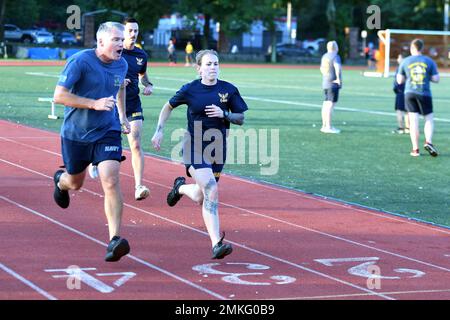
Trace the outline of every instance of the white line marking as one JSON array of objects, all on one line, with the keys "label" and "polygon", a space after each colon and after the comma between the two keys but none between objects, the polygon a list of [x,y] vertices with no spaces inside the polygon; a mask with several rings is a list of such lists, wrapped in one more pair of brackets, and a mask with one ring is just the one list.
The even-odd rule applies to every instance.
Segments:
[{"label": "white line marking", "polygon": [[[279,258],[261,251],[249,247],[233,241],[229,241],[237,246],[250,251],[275,260],[312,273],[321,276],[366,292],[374,293],[372,291],[367,289],[322,273],[302,266],[281,258]],[[34,210],[21,205],[20,204],[0,195],[0,199],[3,199],[20,207],[44,218],[69,230],[85,237],[106,247],[108,245],[93,238],[77,230],[65,225]],[[141,209],[131,205],[124,203],[124,206],[128,207],[152,216],[188,229],[195,232],[208,236],[207,232],[203,231],[164,217],[146,210]],[[10,162],[0,158],[1,161],[20,168],[24,170],[32,172],[51,179],[51,177],[33,170]],[[84,191],[101,197],[101,195],[95,192],[85,188],[83,188]],[[133,258],[138,261],[136,257],[130,255],[127,257]],[[383,296],[379,296],[388,299],[392,299],[391,297]]]},{"label": "white line marking", "polygon": [[[334,299],[345,298],[356,297],[373,296],[372,294],[364,293],[358,294],[347,294],[335,295],[313,296],[296,297],[274,298],[270,298],[270,300],[297,300],[320,299]],[[417,294],[424,293],[443,293],[450,292],[450,289],[439,289],[437,290],[427,290],[405,291],[400,291],[384,292],[380,292],[380,294],[391,295]]]},{"label": "white line marking", "polygon": [[[0,195],[0,199],[1,199],[20,208],[49,221],[69,231],[103,246],[107,248],[108,244],[86,234],[76,229],[64,224],[45,215],[37,211],[27,207],[5,197]],[[155,270],[197,289],[216,298],[223,300],[227,300],[228,299],[210,290],[200,286],[190,281],[170,272],[139,258],[132,255],[125,256],[148,267]],[[43,176],[47,175],[41,174]],[[91,192],[95,194],[97,193]]]},{"label": "white line marking", "polygon": [[[305,230],[338,240],[340,240],[352,244],[370,249],[390,255],[425,265],[445,271],[450,272],[450,269],[429,263],[402,255],[382,249],[381,249],[368,245],[344,238],[330,234],[317,230],[306,227],[293,223],[259,213],[254,211],[241,208],[241,210],[255,215],[263,217],[294,227]],[[223,203],[226,205],[233,208],[238,208],[232,205]]]},{"label": "white line marking", "polygon": [[[381,297],[390,300],[395,300],[388,296],[382,295],[370,290],[317,271],[302,266],[289,261],[266,253],[249,247],[233,241],[227,241],[238,247],[289,265],[294,267],[334,281]],[[47,216],[32,209],[22,205],[10,199],[0,195],[0,199],[15,205],[23,209],[49,221],[63,228],[79,235],[104,246],[107,247],[107,244],[71,227],[64,224]],[[205,288],[199,286],[189,281],[145,261],[132,255],[125,256],[150,267],[174,278],[196,288],[217,298],[225,300],[228,299]],[[207,232],[200,230],[167,218],[158,215],[149,211],[144,210],[125,203],[123,205],[144,213],[171,223],[188,229],[206,236],[208,236]],[[85,191],[99,196],[99,194],[84,188],[82,189]]]},{"label": "white line marking", "polygon": [[[324,232],[306,227],[280,219],[260,213],[250,210],[241,208],[227,203],[219,202],[223,205],[249,213],[258,216],[262,217],[301,229],[305,230],[338,240],[369,249],[384,253],[385,254],[390,255],[407,260],[445,271],[450,272],[450,269],[412,258],[392,252],[382,249],[337,236]],[[181,224],[176,221],[172,220],[131,205],[124,202],[124,206],[134,209],[172,223],[189,228],[187,229],[198,231],[198,230],[189,226]],[[52,179],[52,177],[46,175],[28,168],[21,166],[0,158],[0,160],[10,165],[29,171],[47,178]],[[102,195],[83,187],[82,189],[96,196],[102,197]],[[200,231],[203,235],[208,235],[206,232]],[[250,250],[250,247],[242,246],[245,248]],[[237,242],[236,245],[241,246]]]},{"label": "white line marking", "polygon": [[[269,88],[285,89],[290,90],[305,91],[314,92],[321,96],[323,89],[319,86],[309,87],[305,86],[295,85],[283,85],[259,81],[246,82],[234,81],[236,80],[223,79],[223,80],[234,83],[237,87],[242,88],[258,89]],[[378,92],[363,92],[368,89],[362,86],[351,85],[352,89],[351,91],[347,85],[344,90],[345,94],[349,94],[358,96],[362,96],[368,98],[374,98],[380,101],[380,98],[389,99],[393,99],[393,94],[390,93],[391,88],[387,86],[382,90]],[[152,79],[156,79],[186,83],[190,82],[194,79],[190,78],[191,79],[185,78],[186,79],[178,78],[173,78],[162,76],[158,76],[152,75]],[[311,79],[317,80],[319,84],[321,80],[321,75],[313,76],[308,76],[302,75],[302,79],[307,77]],[[441,101],[447,103],[449,102],[449,99],[441,98],[433,98],[433,101]]]},{"label": "white line marking", "polygon": [[[310,196],[300,193],[273,187],[268,185],[256,183],[255,182],[232,176],[227,176],[235,180],[259,186],[273,190],[278,191],[305,198],[333,205],[339,207],[349,209],[349,205],[334,202],[328,200]],[[440,229],[421,224],[404,219],[400,219],[382,214],[380,214],[357,208],[351,206],[351,209],[367,214],[379,217],[380,218],[397,221],[428,229],[435,231],[441,232],[446,234],[450,234],[450,232]],[[284,223],[290,223],[283,220],[277,219],[270,216],[258,213],[236,206],[222,202],[219,202],[220,204],[239,210],[254,214],[258,214],[265,218],[275,220]],[[52,154],[61,157],[61,154],[37,147],[8,139],[4,139],[16,144],[20,144],[27,147]],[[152,159],[166,164],[168,163],[174,165],[182,165],[172,161],[146,156]],[[165,188],[170,189],[171,187],[145,179],[142,180]],[[131,175],[121,172],[120,174],[131,178],[135,178]],[[124,149],[125,152],[132,153],[128,150]],[[372,248],[377,249],[373,247]]]},{"label": "white line marking", "polygon": [[[236,206],[222,202],[220,204],[239,210],[275,221],[291,226],[312,232],[328,237],[332,238],[336,240],[340,240],[345,242],[370,249],[390,255],[400,258],[412,261],[417,263],[422,264],[439,269],[445,271],[450,272],[450,269],[405,256],[396,253],[381,249],[361,243],[348,239],[337,236],[317,230],[309,228],[293,223],[280,219],[274,217]],[[9,164],[20,168],[43,176],[52,179],[51,177],[28,168],[26,168],[3,159],[0,160]],[[141,211],[142,209],[124,203],[124,206],[128,206],[131,208]],[[89,190],[82,188],[85,190],[97,196],[102,197],[102,195]],[[422,226],[433,230],[440,230],[438,229],[430,228],[426,226]],[[167,218],[160,217],[159,215],[154,215],[164,220]],[[411,223],[418,226],[421,226],[423,225]],[[126,176],[131,177],[133,176],[124,174]],[[166,220],[171,222],[173,220]],[[170,187],[164,186],[166,188]],[[190,228],[189,226],[186,227]]]},{"label": "white line marking", "polygon": [[[261,98],[248,96],[243,96],[244,99],[256,101],[298,106],[317,108],[322,108],[322,105],[309,103],[305,103],[293,101]],[[361,109],[341,107],[335,107],[336,110],[340,110],[344,111],[365,113],[370,114],[386,116],[396,116],[396,114],[392,112],[387,112]],[[27,72],[26,74],[37,76],[52,77],[58,78],[58,75],[52,75],[44,73],[38,72]],[[162,79],[170,81],[185,82],[189,82],[195,79],[184,80],[175,78],[161,77],[153,77],[156,79]],[[170,91],[175,93],[180,88],[169,88],[165,87],[155,86],[156,90]],[[435,117],[433,120],[443,122],[450,122],[450,119]],[[240,83],[239,87],[244,87],[246,86]],[[362,94],[360,95],[366,96],[370,96],[370,94]],[[301,90],[310,90],[306,88],[302,87]],[[446,102],[448,102],[448,100],[443,99],[438,99]],[[290,85],[285,89],[292,89]],[[360,93],[355,92],[351,94],[360,94]],[[283,86],[278,86],[279,88],[283,88]],[[315,89],[312,91],[321,91]],[[435,101],[439,100],[434,98]],[[293,88],[300,89],[295,87]]]},{"label": "white line marking", "polygon": [[[270,185],[263,183],[259,183],[234,176],[230,175],[225,175],[231,179],[262,187],[268,189],[285,193],[303,198],[309,199],[325,203],[342,208],[350,209],[367,214],[379,217],[380,218],[391,220],[413,225],[419,227],[432,230],[450,235],[450,231],[444,230],[438,227],[435,227],[412,221],[408,220],[408,216],[405,216],[401,219],[394,216],[391,216],[384,213],[378,213],[363,209],[355,207],[356,206],[362,206],[358,204],[347,203],[342,200],[337,199],[335,200],[329,200],[324,196],[312,196],[300,191],[293,191],[283,188],[282,186],[278,187],[274,187]],[[159,160],[159,159],[149,156],[149,158]],[[168,159],[165,163],[171,163]],[[374,208],[373,211],[378,210]],[[392,215],[397,215],[393,213],[392,213]],[[239,208],[245,210],[247,209]]]},{"label": "white line marking", "polygon": [[[234,180],[254,185],[279,192],[287,193],[288,194],[325,203],[342,208],[348,209],[350,204],[337,202],[335,202],[340,200],[331,201],[318,196],[313,196],[297,191],[296,192],[285,189],[281,187],[274,187],[270,185],[255,182],[230,175],[225,175]],[[379,218],[391,220],[413,225],[419,227],[443,233],[450,235],[450,231],[448,231],[438,228],[408,220],[406,216],[401,219],[386,214],[373,212],[352,206],[351,209],[360,212],[379,217]],[[45,149],[37,147],[4,137],[0,137],[3,140],[28,147],[39,151],[43,151],[47,153],[61,157],[61,154]],[[182,165],[179,163],[162,159],[146,154],[145,157],[150,159],[153,161],[158,161],[165,164],[178,165]],[[171,189],[171,187],[143,178],[143,181],[169,189]],[[131,178],[135,178],[132,175],[122,172],[120,174]],[[131,156],[131,152],[126,149],[122,150]],[[232,205],[219,202],[220,204],[228,206],[232,206]],[[236,206],[234,206],[235,209],[246,210]]]},{"label": "white line marking", "polygon": [[33,283],[17,273],[13,270],[5,266],[4,264],[0,263],[0,268],[15,278],[31,288],[48,299],[51,300],[58,300],[58,299],[49,293],[39,287]]}]

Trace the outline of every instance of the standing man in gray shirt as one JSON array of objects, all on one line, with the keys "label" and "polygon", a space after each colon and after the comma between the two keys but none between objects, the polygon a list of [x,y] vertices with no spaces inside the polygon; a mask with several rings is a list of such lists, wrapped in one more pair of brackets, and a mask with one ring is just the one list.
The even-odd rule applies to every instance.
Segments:
[{"label": "standing man in gray shirt", "polygon": [[338,46],[336,41],[329,41],[327,44],[327,52],[322,56],[320,70],[323,77],[322,86],[324,90],[325,98],[322,107],[322,125],[321,132],[336,134],[340,133],[339,129],[333,127],[331,123],[333,110],[339,96],[339,91],[342,86],[342,80],[341,69],[342,71],[341,59],[338,53]]}]

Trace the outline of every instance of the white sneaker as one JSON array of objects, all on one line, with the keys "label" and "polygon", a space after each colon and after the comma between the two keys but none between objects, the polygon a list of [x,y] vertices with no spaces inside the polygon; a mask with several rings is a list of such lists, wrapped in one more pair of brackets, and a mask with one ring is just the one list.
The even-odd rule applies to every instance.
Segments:
[{"label": "white sneaker", "polygon": [[140,185],[138,186],[136,186],[135,193],[135,200],[142,200],[148,197],[150,193],[150,191],[146,186]]},{"label": "white sneaker", "polygon": [[99,175],[98,170],[98,168],[95,164],[94,166],[91,162],[91,164],[89,164],[88,169],[89,176],[93,179],[97,179]]},{"label": "white sneaker", "polygon": [[321,132],[326,133],[334,134],[338,134],[342,131],[341,130],[333,127],[329,128],[323,127],[320,130]]}]

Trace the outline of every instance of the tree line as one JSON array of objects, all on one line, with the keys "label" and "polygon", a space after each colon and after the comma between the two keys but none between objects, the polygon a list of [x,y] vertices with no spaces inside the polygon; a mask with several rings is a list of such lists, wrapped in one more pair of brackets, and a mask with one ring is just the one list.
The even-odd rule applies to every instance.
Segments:
[{"label": "tree line", "polygon": [[[139,20],[141,30],[153,30],[162,16],[177,12],[195,21],[195,16],[202,13],[206,22],[213,20],[220,23],[220,32],[223,37],[240,34],[249,30],[252,22],[256,20],[261,20],[268,31],[275,31],[275,18],[286,16],[286,10],[288,1],[292,4],[292,16],[297,18],[297,39],[314,38],[322,37],[330,39],[343,40],[345,27],[356,27],[361,30],[367,29],[366,22],[368,17],[367,8],[371,5],[379,6],[381,13],[381,28],[436,30],[443,30],[443,20],[444,0],[260,0],[135,0],[131,1],[119,0],[99,0],[95,2],[86,0],[0,0],[0,40],[3,39],[3,23],[12,23],[24,28],[45,24],[57,28],[64,28],[67,17],[67,7],[74,4],[79,6],[82,13],[102,9],[119,10]],[[203,33],[205,40],[210,35],[209,23],[205,23]],[[368,30],[369,37],[376,37],[376,30]],[[118,17],[105,14],[104,19],[118,19]],[[205,47],[207,39],[202,43]]]}]

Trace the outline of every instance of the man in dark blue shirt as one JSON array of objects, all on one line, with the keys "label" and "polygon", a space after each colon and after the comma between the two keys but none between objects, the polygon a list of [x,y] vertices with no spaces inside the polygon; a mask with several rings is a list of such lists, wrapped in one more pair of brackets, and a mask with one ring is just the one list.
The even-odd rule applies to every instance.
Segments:
[{"label": "man in dark blue shirt", "polygon": [[144,121],[143,111],[139,94],[139,80],[144,87],[143,92],[144,95],[151,95],[153,91],[153,85],[149,80],[147,74],[147,65],[148,57],[145,51],[137,47],[136,43],[139,31],[138,21],[133,18],[128,18],[124,21],[125,29],[125,36],[123,56],[128,63],[128,70],[126,78],[127,83],[126,92],[126,114],[131,126],[131,133],[127,135],[132,157],[132,165],[134,173],[135,185],[135,200],[142,200],[149,196],[150,191],[143,183],[144,164],[145,164],[144,154],[141,143],[142,137],[143,119]]},{"label": "man in dark blue shirt", "polygon": [[400,53],[397,58],[398,66],[394,75],[393,90],[395,94],[395,103],[394,107],[396,112],[397,120],[397,124],[398,126],[396,130],[393,130],[393,133],[403,134],[405,133],[409,133],[409,121],[408,116],[406,112],[405,105],[405,100],[404,95],[405,85],[404,83],[400,84],[397,82],[396,77],[399,71],[399,67],[404,58],[402,53]]},{"label": "man in dark blue shirt", "polygon": [[[125,81],[126,85],[126,114],[127,118],[130,123],[131,131],[127,136],[132,156],[132,164],[135,182],[135,200],[142,200],[148,197],[150,193],[148,187],[143,184],[143,177],[145,160],[141,142],[144,116],[141,101],[139,95],[139,82],[144,86],[143,95],[151,95],[153,91],[153,85],[149,80],[147,74],[147,66],[148,56],[145,51],[135,45],[139,32],[139,28],[137,20],[133,18],[126,18],[123,23],[124,25],[124,47],[122,55],[128,64],[128,69]],[[92,178],[96,178],[98,174],[96,166],[89,166],[89,172]]]},{"label": "man in dark blue shirt", "polygon": [[187,112],[188,127],[183,144],[183,160],[186,167],[187,175],[194,178],[196,184],[186,184],[184,176],[175,179],[173,188],[167,197],[168,206],[174,206],[184,194],[202,206],[203,219],[210,237],[214,259],[221,259],[232,252],[232,245],[223,243],[224,234],[220,237],[220,230],[218,212],[218,181],[226,159],[226,138],[230,123],[242,125],[244,121],[244,113],[248,108],[236,87],[230,83],[218,80],[219,68],[218,54],[213,50],[203,50],[197,53],[196,62],[200,78],[184,85],[163,107],[160,114],[156,131],[152,139],[152,143],[155,149],[159,151],[163,136],[163,128],[173,109],[183,104],[188,105]]},{"label": "man in dark blue shirt", "polygon": [[54,200],[61,208],[68,208],[70,200],[68,190],[77,190],[81,188],[84,182],[87,167],[91,163],[98,165],[100,177],[104,193],[104,206],[109,228],[110,242],[107,248],[106,261],[117,261],[123,256],[129,253],[130,249],[127,239],[119,237],[123,207],[122,196],[119,181],[119,173],[122,149],[121,144],[121,128],[124,133],[129,133],[130,129],[125,114],[125,89],[124,82],[127,70],[127,63],[121,56],[123,48],[123,25],[113,22],[102,23],[97,32],[97,48],[84,50],[72,56],[68,61],[60,77],[54,93],[54,102],[65,105],[64,116],[64,121],[61,128],[61,140],[63,160],[66,170],[57,170],[54,175]]},{"label": "man in dark blue shirt", "polygon": [[404,59],[400,66],[396,81],[400,84],[404,83],[406,78],[405,91],[405,106],[408,113],[410,124],[410,135],[413,149],[409,155],[416,157],[420,156],[419,145],[419,113],[425,118],[424,130],[425,138],[424,149],[428,151],[432,157],[437,157],[438,153],[432,142],[434,127],[432,97],[430,87],[430,81],[435,83],[439,82],[439,74],[435,62],[429,57],[422,55],[422,51],[424,47],[423,41],[419,39],[414,39],[411,43],[410,48],[411,56]]}]

